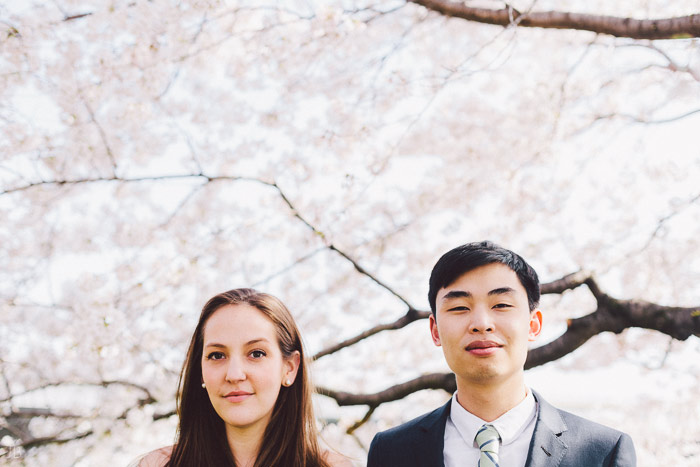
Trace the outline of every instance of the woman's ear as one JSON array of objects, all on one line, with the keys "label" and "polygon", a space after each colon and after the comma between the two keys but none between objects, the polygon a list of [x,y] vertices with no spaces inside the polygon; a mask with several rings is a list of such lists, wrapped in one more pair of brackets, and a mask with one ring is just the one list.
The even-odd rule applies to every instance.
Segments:
[{"label": "woman's ear", "polygon": [[296,378],[300,364],[301,360],[300,351],[294,351],[290,356],[286,358],[283,366],[282,385],[287,387],[292,385]]}]

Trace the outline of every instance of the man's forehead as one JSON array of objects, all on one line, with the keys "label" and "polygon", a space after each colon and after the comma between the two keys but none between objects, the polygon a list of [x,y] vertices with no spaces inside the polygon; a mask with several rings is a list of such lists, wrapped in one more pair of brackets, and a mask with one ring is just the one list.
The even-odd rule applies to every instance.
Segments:
[{"label": "man's forehead", "polygon": [[526,292],[516,273],[509,267],[500,263],[491,263],[463,273],[450,283],[438,290],[437,299],[448,298],[453,298],[461,296],[471,296],[476,293],[486,293],[491,295],[496,294]]}]

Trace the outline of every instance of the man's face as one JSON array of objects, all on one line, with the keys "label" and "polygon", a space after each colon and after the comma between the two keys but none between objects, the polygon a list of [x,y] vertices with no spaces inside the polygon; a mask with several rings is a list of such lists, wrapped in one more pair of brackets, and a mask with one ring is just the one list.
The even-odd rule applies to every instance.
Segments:
[{"label": "man's face", "polygon": [[435,344],[442,347],[448,365],[456,375],[458,383],[482,385],[522,384],[522,379],[529,341],[535,340],[541,330],[542,316],[538,309],[530,313],[527,295],[515,272],[502,263],[491,263],[465,273],[452,283],[438,291],[436,299],[436,319],[430,316],[431,335]]}]

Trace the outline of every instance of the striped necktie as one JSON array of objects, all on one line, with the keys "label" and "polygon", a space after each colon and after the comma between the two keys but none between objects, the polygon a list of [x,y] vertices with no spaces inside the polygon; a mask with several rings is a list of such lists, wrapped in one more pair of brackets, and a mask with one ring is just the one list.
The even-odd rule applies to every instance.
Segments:
[{"label": "striped necktie", "polygon": [[475,438],[476,442],[479,447],[481,452],[478,467],[499,467],[498,460],[499,441],[500,437],[498,431],[491,425],[483,425],[479,430]]}]

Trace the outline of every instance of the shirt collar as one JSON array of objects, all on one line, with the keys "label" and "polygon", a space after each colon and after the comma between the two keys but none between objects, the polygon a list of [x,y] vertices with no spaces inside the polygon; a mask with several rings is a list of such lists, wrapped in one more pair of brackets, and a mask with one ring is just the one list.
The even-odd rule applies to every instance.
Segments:
[{"label": "shirt collar", "polygon": [[517,405],[492,422],[487,422],[472,414],[462,407],[457,400],[457,392],[453,395],[451,404],[450,419],[454,424],[466,444],[470,446],[474,445],[474,439],[479,429],[485,424],[491,424],[496,428],[501,437],[502,445],[506,445],[514,441],[525,429],[536,414],[536,402],[531,392],[528,388],[526,397]]}]

